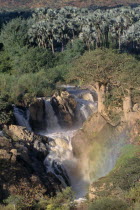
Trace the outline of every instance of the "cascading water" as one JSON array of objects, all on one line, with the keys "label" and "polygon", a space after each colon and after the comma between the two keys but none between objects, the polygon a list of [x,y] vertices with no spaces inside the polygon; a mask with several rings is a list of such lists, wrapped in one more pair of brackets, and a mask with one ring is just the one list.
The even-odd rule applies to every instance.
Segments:
[{"label": "cascading water", "polygon": [[80,119],[78,120],[82,120],[82,122],[83,122],[88,119],[89,116],[93,113],[97,111],[97,104],[96,102],[88,101],[78,98],[76,99],[78,103],[77,107],[77,111],[76,113],[80,116],[76,117]]},{"label": "cascading water", "polygon": [[[46,129],[40,132],[41,135],[46,135],[49,139],[50,151],[44,162],[46,169],[47,173],[51,172],[57,177],[63,186],[71,185],[76,194],[77,198],[83,197],[87,191],[88,178],[83,175],[78,165],[77,159],[74,157],[71,144],[71,139],[75,134],[77,130],[81,127],[83,122],[88,119],[89,116],[97,110],[97,103],[93,99],[91,92],[88,90],[81,90],[77,88],[67,86],[67,91],[74,96],[77,103],[76,113],[75,113],[77,121],[76,126],[70,129],[62,129],[58,123],[58,120],[52,107],[50,100],[45,100],[45,115],[44,124],[47,125]],[[28,130],[32,130],[29,123],[29,111],[25,109],[25,110],[19,109],[21,108],[14,107],[14,112],[17,122],[19,125],[27,127]],[[83,100],[82,95],[87,93],[91,94],[89,100]]]},{"label": "cascading water", "polygon": [[32,130],[29,122],[29,114],[30,116],[29,110],[25,108],[26,109],[19,108],[15,106],[14,107],[14,115],[16,119],[18,125],[25,127],[30,131]]},{"label": "cascading water", "polygon": [[[69,130],[62,129],[59,125],[58,127],[58,122],[57,117],[56,117],[52,108],[49,108],[49,110],[51,109],[50,113],[46,115],[47,121],[49,122],[47,131],[45,135],[50,138],[50,151],[44,162],[47,172],[50,172],[56,175],[58,179],[59,179],[64,186],[67,186],[69,181],[76,195],[76,198],[80,198],[84,196],[86,194],[88,186],[89,181],[89,177],[87,177],[82,174],[82,170],[79,168],[78,164],[78,160],[74,157],[71,142],[72,137],[75,135],[76,131],[80,128],[82,124],[81,122],[83,122],[88,119],[88,118],[92,113],[97,111],[97,103],[92,100],[90,101],[85,100],[80,97],[82,97],[82,93],[86,93],[90,91],[88,91],[72,88],[74,87],[69,87],[68,86],[67,91],[72,94],[77,102],[76,115],[77,122],[76,124],[76,128],[68,129]],[[46,111],[47,113],[48,109],[51,105],[49,101],[47,101],[46,104]]]},{"label": "cascading water", "polygon": [[[118,157],[118,153],[124,144],[124,140],[118,141],[113,137],[109,133],[108,143],[105,141],[106,137],[100,133],[101,137],[96,141],[91,142],[90,147],[88,147],[89,151],[85,148],[83,155],[78,161],[73,154],[73,149],[71,143],[72,138],[81,127],[84,121],[88,119],[89,116],[97,111],[97,100],[94,101],[93,93],[88,90],[81,90],[77,88],[67,86],[67,91],[74,97],[77,104],[74,117],[77,121],[74,126],[69,129],[65,129],[60,126],[58,122],[60,122],[56,115],[54,110],[51,104],[50,100],[44,100],[45,106],[45,112],[43,122],[46,127],[46,129],[40,131],[39,133],[48,137],[49,145],[49,153],[45,159],[44,164],[46,168],[46,172],[54,175],[64,187],[71,186],[75,194],[77,199],[82,198],[86,195],[90,182],[96,181],[99,178],[106,175],[114,166]],[[14,106],[14,113],[18,124],[25,127],[29,130],[31,130],[29,119],[30,114],[28,109],[22,109]],[[126,139],[126,137],[123,133],[119,137],[119,139]],[[106,130],[102,132],[107,132]]]},{"label": "cascading water", "polygon": [[60,130],[60,127],[58,123],[58,120],[51,105],[49,98],[48,100],[45,100],[45,107],[46,119],[47,129],[47,133],[52,133],[53,131],[57,132],[55,131]]},{"label": "cascading water", "polygon": [[1,130],[0,132],[0,136],[3,136],[3,132]]}]

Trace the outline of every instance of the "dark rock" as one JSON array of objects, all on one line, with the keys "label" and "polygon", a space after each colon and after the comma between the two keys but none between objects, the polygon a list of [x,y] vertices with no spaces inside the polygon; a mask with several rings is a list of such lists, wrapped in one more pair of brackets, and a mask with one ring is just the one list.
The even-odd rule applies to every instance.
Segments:
[{"label": "dark rock", "polygon": [[46,128],[46,124],[43,122],[45,122],[44,118],[45,120],[45,104],[43,99],[38,99],[33,103],[31,104],[29,108],[30,114],[30,122],[31,126],[34,131],[44,130]]},{"label": "dark rock", "polygon": [[51,103],[56,115],[57,115],[59,123],[62,127],[72,127],[74,124],[76,119],[75,118],[75,114],[77,103],[74,97],[71,95],[66,91],[63,91],[59,94],[61,95],[56,94],[52,97],[51,102]]},{"label": "dark rock", "polygon": [[11,194],[20,195],[24,197],[24,202],[29,204],[37,200],[41,199],[44,195],[51,196],[56,194],[56,192],[61,190],[63,186],[58,179],[54,174],[46,173],[46,169],[43,162],[45,158],[49,152],[48,138],[38,135],[26,130],[24,127],[12,125],[8,127],[5,127],[4,131],[5,137],[0,137],[0,196],[0,200],[7,198]]}]

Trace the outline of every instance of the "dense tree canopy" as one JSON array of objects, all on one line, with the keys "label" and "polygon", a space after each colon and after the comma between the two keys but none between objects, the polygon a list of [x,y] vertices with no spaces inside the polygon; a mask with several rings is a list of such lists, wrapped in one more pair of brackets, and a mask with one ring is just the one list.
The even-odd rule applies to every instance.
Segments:
[{"label": "dense tree canopy", "polygon": [[[72,81],[77,83],[77,81],[92,83],[97,82],[104,85],[109,84],[118,92],[122,94],[126,88],[132,89],[139,86],[139,62],[126,54],[118,54],[125,51],[138,53],[140,49],[140,29],[139,25],[140,21],[140,6],[132,8],[130,7],[122,7],[110,9],[99,9],[93,10],[85,8],[67,7],[58,9],[44,8],[35,9],[32,13],[32,17],[27,18],[13,18],[2,26],[0,37],[0,95],[5,96],[8,92],[10,102],[14,102],[22,96],[24,100],[37,96],[46,96],[51,94],[57,83]],[[119,53],[109,50],[105,50],[106,48],[117,49]],[[83,53],[87,50],[92,51],[90,52]],[[84,54],[81,58],[78,57]]]},{"label": "dense tree canopy", "polygon": [[138,51],[139,46],[140,42],[139,37],[140,29],[139,25],[140,17],[140,7],[133,8],[129,7],[123,7],[103,10],[99,9],[95,10],[81,9],[74,7],[67,7],[59,9],[54,9],[46,8],[36,9],[33,14],[33,21],[31,26],[28,32],[28,36],[29,42],[33,45],[37,45],[41,47],[47,48],[51,48],[53,52],[61,47],[63,51],[64,46],[69,40],[73,41],[74,37],[84,41],[88,49],[94,49],[98,47],[112,47],[120,49],[125,49],[129,46],[130,50]]}]

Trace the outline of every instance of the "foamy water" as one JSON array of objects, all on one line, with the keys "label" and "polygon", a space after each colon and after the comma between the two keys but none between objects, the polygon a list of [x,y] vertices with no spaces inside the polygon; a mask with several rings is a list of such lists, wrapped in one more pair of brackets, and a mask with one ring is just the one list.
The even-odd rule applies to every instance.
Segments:
[{"label": "foamy water", "polygon": [[[44,124],[47,125],[46,129],[39,134],[49,137],[49,153],[45,159],[44,164],[46,168],[46,172],[50,172],[54,174],[65,188],[69,183],[76,195],[76,199],[82,198],[86,193],[88,188],[89,182],[89,176],[88,171],[83,163],[83,168],[81,168],[81,162],[79,165],[79,160],[74,157],[73,153],[73,149],[71,144],[71,140],[77,131],[81,127],[83,122],[88,119],[91,114],[97,111],[97,102],[94,102],[91,94],[91,100],[85,100],[81,98],[83,94],[91,92],[88,90],[81,90],[72,86],[64,86],[70,94],[72,94],[77,102],[77,105],[75,115],[76,120],[77,118],[76,127],[69,129],[62,129],[58,122],[59,121],[54,111],[49,99],[47,100],[43,99],[45,104],[45,115]],[[14,112],[17,122],[19,125],[27,127],[28,130],[31,130],[31,127],[29,123],[29,114],[30,116],[29,110],[23,110],[14,106]]]}]

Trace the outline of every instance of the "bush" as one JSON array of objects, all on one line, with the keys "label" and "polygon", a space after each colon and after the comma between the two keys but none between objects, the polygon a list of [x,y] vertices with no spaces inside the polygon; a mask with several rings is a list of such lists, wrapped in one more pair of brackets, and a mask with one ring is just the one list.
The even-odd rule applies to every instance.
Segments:
[{"label": "bush", "polygon": [[63,192],[58,192],[56,196],[47,200],[41,200],[36,207],[36,209],[58,210],[68,210],[73,206],[74,194],[71,189],[72,188],[67,187],[67,188],[62,191]]},{"label": "bush", "polygon": [[10,72],[12,68],[11,63],[10,57],[9,57],[8,53],[4,51],[0,51],[0,74],[2,71],[2,73],[6,72]]},{"label": "bush", "polygon": [[129,202],[131,206],[136,206],[134,207],[138,206],[138,203],[140,208],[140,185],[138,182],[135,187],[131,188],[127,194],[126,192],[126,198]]},{"label": "bush", "polygon": [[86,48],[85,49],[85,44],[80,40],[77,39],[72,42],[74,43],[70,42],[68,43],[65,50],[64,51],[64,52],[57,54],[59,55],[58,58],[60,64],[65,63],[69,63],[73,61],[75,59],[79,57],[84,53]]},{"label": "bush", "polygon": [[12,109],[13,111],[12,105],[2,98],[0,98],[0,124],[7,124],[11,122],[13,118],[13,112]]},{"label": "bush", "polygon": [[5,95],[8,95],[8,101],[12,103],[22,102],[24,101],[28,103],[29,102],[35,97],[50,96],[55,87],[53,83],[47,76],[46,72],[42,71],[39,71],[41,72],[26,74],[22,74],[21,76],[4,74],[0,77],[0,93],[2,97],[5,97]]},{"label": "bush", "polygon": [[[19,210],[17,209],[22,209],[26,207],[26,204],[24,202],[24,198],[22,196],[16,195],[10,195],[5,201],[4,199],[4,203],[7,204],[13,208],[10,208],[15,210],[16,209]],[[6,208],[8,209],[8,205]]]},{"label": "bush", "polygon": [[12,204],[8,204],[7,206],[3,205],[0,205],[0,210],[15,210],[15,206]]},{"label": "bush", "polygon": [[118,199],[108,198],[105,197],[105,198],[98,199],[91,204],[89,208],[89,210],[127,210],[128,208],[127,204],[121,200]]},{"label": "bush", "polygon": [[34,49],[33,47],[31,48],[24,47],[20,49],[20,53],[15,56],[13,60],[13,69],[15,69],[17,74],[26,73],[31,73],[38,72],[42,69],[48,70],[47,69],[54,66],[55,59],[54,55],[50,51],[36,47]]}]

